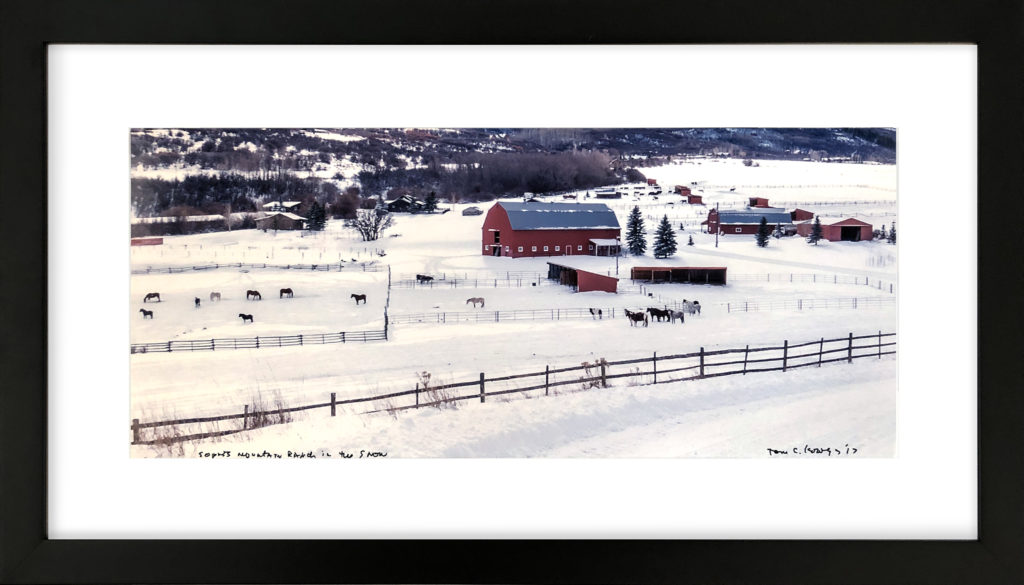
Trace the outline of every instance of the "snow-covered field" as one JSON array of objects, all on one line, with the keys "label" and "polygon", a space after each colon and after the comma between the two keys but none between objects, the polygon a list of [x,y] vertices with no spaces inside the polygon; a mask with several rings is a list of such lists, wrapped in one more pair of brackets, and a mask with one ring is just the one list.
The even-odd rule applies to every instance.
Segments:
[{"label": "snow-covered field", "polygon": [[[412,389],[423,371],[436,383],[468,382],[484,371],[488,377],[579,365],[582,361],[629,359],[718,348],[755,347],[896,330],[895,286],[897,279],[896,246],[878,242],[808,244],[799,237],[772,239],[768,248],[757,248],[753,236],[712,236],[698,231],[708,207],[685,205],[677,194],[657,198],[607,200],[624,226],[631,206],[640,205],[652,238],[656,219],[666,214],[678,228],[679,253],[670,259],[572,257],[573,265],[620,277],[620,294],[580,293],[543,281],[549,258],[496,258],[479,254],[483,216],[461,216],[462,203],[445,215],[396,216],[396,225],[377,242],[365,242],[333,221],[323,233],[239,231],[164,238],[165,245],[132,247],[131,269],[154,271],[131,278],[132,343],[382,329],[388,271],[364,271],[363,265],[389,267],[395,284],[425,273],[437,278],[434,288],[395,286],[391,291],[389,315],[581,308],[644,308],[686,299],[699,300],[704,310],[683,324],[653,323],[647,328],[632,328],[621,318],[469,323],[401,323],[392,326],[389,341],[245,350],[131,354],[131,416],[144,421],[238,413],[256,397],[290,406],[326,402],[333,391],[340,400]],[[516,393],[481,404],[466,400],[458,410],[418,409],[396,413],[358,414],[376,403],[343,408],[333,420],[323,408],[295,416],[293,423],[188,444],[184,455],[219,449],[375,449],[400,457],[441,456],[501,457],[512,456],[764,456],[775,441],[858,445],[860,455],[893,456],[896,431],[896,360],[888,357],[793,371],[634,387],[621,378],[612,388],[528,399]],[[759,161],[759,167],[745,167],[737,160],[707,160],[642,169],[665,187],[697,181],[708,205],[742,205],[749,196],[769,197],[770,202],[830,215],[837,209],[878,224],[896,221],[896,170],[893,166]],[[727,266],[731,280],[726,287],[629,282],[629,267],[654,265]],[[780,307],[788,300],[829,300],[859,298],[859,308],[798,310]],[[238,263],[267,264],[268,268],[225,267],[194,272],[190,266]],[[775,303],[776,309],[737,313],[738,303]],[[157,448],[134,446],[133,457],[166,454]],[[328,272],[275,266],[332,264]],[[486,308],[473,309],[467,297],[486,297]],[[147,292],[160,292],[163,302],[141,303]],[[245,300],[249,288],[261,291],[262,301]],[[355,305],[351,293],[367,293],[367,304]],[[294,298],[279,298],[278,290],[292,287]],[[190,267],[181,273],[157,272],[165,267]],[[141,307],[154,311],[154,319],[142,320]],[[254,323],[243,323],[237,313],[253,314]],[[208,300],[213,290],[223,294],[219,303]]]}]

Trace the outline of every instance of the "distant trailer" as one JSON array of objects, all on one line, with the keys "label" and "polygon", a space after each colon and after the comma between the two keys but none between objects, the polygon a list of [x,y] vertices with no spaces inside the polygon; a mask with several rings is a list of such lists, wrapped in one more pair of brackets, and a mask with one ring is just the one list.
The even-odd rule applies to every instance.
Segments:
[{"label": "distant trailer", "polygon": [[163,238],[158,237],[154,238],[131,238],[131,246],[158,245],[163,245]]},{"label": "distant trailer", "polygon": [[647,184],[650,185],[657,185],[657,180],[652,178],[648,178],[647,180]]},{"label": "distant trailer", "polygon": [[576,292],[586,292],[597,291],[617,293],[618,278],[602,275],[592,272],[555,263],[548,262],[549,269],[547,278],[558,281],[562,285],[573,287]]},{"label": "distant trailer", "polygon": [[727,285],[727,267],[675,267],[663,266],[661,267],[632,267],[631,272],[631,279],[657,283],[706,284]]}]

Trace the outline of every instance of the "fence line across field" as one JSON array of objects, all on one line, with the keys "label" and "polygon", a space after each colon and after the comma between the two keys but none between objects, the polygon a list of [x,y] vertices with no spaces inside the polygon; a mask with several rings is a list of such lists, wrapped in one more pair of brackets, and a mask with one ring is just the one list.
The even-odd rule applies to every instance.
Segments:
[{"label": "fence line across field", "polygon": [[547,320],[593,319],[615,318],[622,315],[622,309],[610,308],[565,308],[522,310],[438,312],[426,313],[394,314],[390,315],[390,324],[453,323],[505,322],[512,321]]},{"label": "fence line across field", "polygon": [[897,297],[869,297],[863,298],[851,297],[849,298],[815,299],[795,299],[764,301],[748,300],[721,302],[717,306],[724,307],[727,313],[742,312],[755,312],[785,310],[843,309],[857,309],[878,308],[897,305]]},{"label": "fence line across field", "polygon": [[164,342],[136,343],[131,344],[131,353],[159,353],[187,351],[210,351],[315,345],[338,343],[349,343],[387,340],[387,330],[373,330],[327,333],[312,333],[282,336],[260,336],[244,338],[218,338],[202,340],[173,340]]},{"label": "fence line across field", "polygon": [[335,262],[337,263],[309,264],[277,264],[255,263],[220,263],[185,266],[173,266],[155,267],[149,266],[143,269],[132,269],[131,274],[175,273],[194,272],[226,268],[247,269],[267,269],[330,272],[344,271],[347,267],[349,272],[382,272],[388,269],[387,265],[375,263]]},{"label": "fence line across field", "polygon": [[[386,401],[360,413],[392,412],[429,406],[437,406],[478,399],[483,404],[488,397],[544,392],[545,397],[565,386],[576,385],[582,390],[609,388],[608,380],[639,378],[637,385],[697,380],[724,376],[788,370],[844,361],[851,364],[855,358],[878,358],[896,353],[895,333],[878,333],[854,336],[852,332],[842,337],[813,340],[792,344],[786,339],[778,346],[751,346],[707,351],[703,346],[696,352],[658,356],[656,351],[649,357],[610,361],[601,358],[575,366],[552,368],[549,364],[543,370],[488,378],[484,372],[468,381],[422,387],[383,394],[338,400],[336,391],[324,402],[286,408],[280,407],[260,412],[245,405],[242,413],[159,421],[142,421],[134,418],[130,427],[132,444],[155,444],[219,436],[249,430],[249,421],[277,415],[281,421],[289,413],[330,407],[330,416],[336,416],[338,406]],[[177,434],[162,438],[142,438],[143,430],[163,427],[212,423],[242,419],[239,429],[204,431],[185,435]],[[509,381],[536,378],[522,387],[517,382],[509,389]],[[401,399],[409,404],[392,404],[393,399]],[[613,369],[630,365],[622,372]],[[494,384],[505,383],[494,390]]]}]

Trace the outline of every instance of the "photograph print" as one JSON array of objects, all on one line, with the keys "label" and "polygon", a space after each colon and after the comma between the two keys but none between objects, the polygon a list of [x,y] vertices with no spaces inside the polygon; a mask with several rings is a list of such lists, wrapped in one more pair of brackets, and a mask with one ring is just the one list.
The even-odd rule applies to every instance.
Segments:
[{"label": "photograph print", "polygon": [[891,458],[897,456],[897,129],[863,128],[137,128],[130,131],[130,360],[129,449],[132,458],[833,458]]}]

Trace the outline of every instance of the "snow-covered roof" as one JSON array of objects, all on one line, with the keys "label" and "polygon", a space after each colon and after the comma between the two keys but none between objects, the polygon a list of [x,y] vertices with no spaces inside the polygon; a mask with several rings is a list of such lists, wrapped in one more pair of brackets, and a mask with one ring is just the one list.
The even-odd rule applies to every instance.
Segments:
[{"label": "snow-covered roof", "polygon": [[273,212],[263,217],[257,219],[265,219],[276,216],[282,216],[294,220],[303,220],[307,219],[293,213],[287,212]]},{"label": "snow-covered roof", "polygon": [[[832,225],[849,220],[860,222],[866,225],[871,225],[871,223],[855,217],[824,217],[818,216],[822,225]],[[812,219],[796,222],[800,224],[813,224],[814,220]]]},{"label": "snow-covered roof", "polygon": [[506,211],[513,230],[579,229],[619,229],[620,225],[614,212],[603,203],[533,203],[503,202],[496,203]]},{"label": "snow-covered roof", "polygon": [[615,239],[590,239],[589,241],[593,243],[598,246],[614,246],[619,245],[619,241]]},{"label": "snow-covered roof", "polygon": [[759,224],[763,216],[769,224],[775,224],[780,223],[789,224],[793,222],[790,213],[780,209],[772,208],[765,208],[762,210],[754,211],[750,210],[736,211],[732,211],[724,210],[719,212],[719,222],[722,224]]},{"label": "snow-covered roof", "polygon": [[265,204],[261,207],[268,208],[275,207],[279,205],[286,207],[293,207],[301,204],[301,201],[284,201],[280,202],[274,201]]}]

